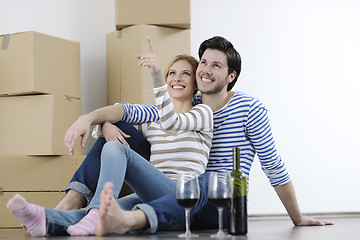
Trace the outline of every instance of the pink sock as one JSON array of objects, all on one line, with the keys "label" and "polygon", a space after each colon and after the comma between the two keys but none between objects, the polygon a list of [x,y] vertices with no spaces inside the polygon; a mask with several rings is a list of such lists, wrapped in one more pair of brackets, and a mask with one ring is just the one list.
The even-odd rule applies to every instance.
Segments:
[{"label": "pink sock", "polygon": [[92,208],[85,217],[84,217],[77,223],[68,227],[67,232],[72,236],[84,236],[95,235],[95,230],[96,222],[99,216],[99,209],[93,208]]},{"label": "pink sock", "polygon": [[17,194],[7,202],[7,207],[11,213],[22,223],[23,223],[29,233],[33,236],[46,236],[46,217],[45,208],[39,206],[34,204],[29,204],[21,195]]}]

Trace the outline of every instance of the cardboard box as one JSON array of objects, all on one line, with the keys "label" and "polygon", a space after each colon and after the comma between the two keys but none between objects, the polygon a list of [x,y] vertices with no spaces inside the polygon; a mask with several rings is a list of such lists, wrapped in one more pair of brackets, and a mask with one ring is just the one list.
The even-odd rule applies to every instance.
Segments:
[{"label": "cardboard box", "polygon": [[[71,125],[81,114],[81,101],[78,99],[68,98],[64,96],[56,95],[40,95],[12,96],[0,97],[0,111],[1,115],[0,122],[0,154],[31,155],[69,155],[69,152],[64,143],[65,132]],[[79,140],[75,149],[75,154],[81,155],[81,148]]]},{"label": "cardboard box", "polygon": [[23,95],[31,93],[50,93],[70,96],[76,98],[81,98],[80,60],[80,44],[77,42],[70,41],[36,32],[23,32],[21,33],[9,34],[0,36],[0,95]]},{"label": "cardboard box", "polygon": [[190,13],[190,0],[115,0],[115,17],[116,29],[119,30],[123,28],[128,26],[140,24],[155,25],[173,27],[177,28],[190,29],[191,24]]},{"label": "cardboard box", "polygon": [[[21,223],[14,217],[6,207],[7,203],[14,195],[18,193],[22,195],[29,203],[34,203],[44,207],[53,208],[56,206],[65,195],[65,192],[6,192],[0,196],[0,211],[1,215],[0,220],[0,228],[6,228],[21,227]],[[25,230],[24,233],[25,235]]]},{"label": "cardboard box", "polygon": [[0,186],[4,192],[36,191],[64,191],[76,170],[77,170],[86,156],[37,156],[15,155],[0,155]]},{"label": "cardboard box", "polygon": [[[85,156],[36,156],[14,155],[0,155],[0,211],[1,215],[0,222],[0,227],[20,227],[20,223],[13,217],[6,207],[7,203],[11,197],[18,193],[22,195],[30,203],[34,203],[46,207],[53,208],[62,200],[65,195],[65,189],[75,172],[84,160]],[[119,197],[132,193],[132,191],[125,182]]]},{"label": "cardboard box", "polygon": [[155,103],[151,76],[149,68],[139,67],[136,55],[147,54],[149,50],[147,39],[149,36],[156,53],[162,70],[166,71],[169,63],[177,54],[190,54],[190,30],[179,29],[148,25],[134,25],[136,26],[126,27],[121,30],[107,34],[107,100],[108,106],[117,102],[141,103]]}]

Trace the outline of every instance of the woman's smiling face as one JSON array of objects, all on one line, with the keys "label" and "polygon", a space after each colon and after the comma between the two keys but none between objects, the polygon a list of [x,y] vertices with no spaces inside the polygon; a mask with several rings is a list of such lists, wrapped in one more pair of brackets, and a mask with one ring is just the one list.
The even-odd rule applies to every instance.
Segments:
[{"label": "woman's smiling face", "polygon": [[184,60],[178,60],[171,66],[167,75],[166,82],[168,86],[168,91],[171,97],[177,99],[185,99],[192,98],[196,89],[195,74],[192,65],[188,61]]}]

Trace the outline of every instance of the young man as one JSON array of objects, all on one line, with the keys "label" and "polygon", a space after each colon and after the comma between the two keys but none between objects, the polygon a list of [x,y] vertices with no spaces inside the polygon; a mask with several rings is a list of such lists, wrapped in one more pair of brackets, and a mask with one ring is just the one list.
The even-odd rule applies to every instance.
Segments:
[{"label": "young man", "polygon": [[[195,99],[196,104],[201,102],[211,107],[214,113],[214,138],[206,173],[199,176],[199,180],[201,191],[201,197],[197,205],[193,208],[191,213],[195,218],[195,223],[201,226],[216,227],[217,223],[217,214],[216,208],[209,204],[207,196],[208,172],[213,171],[227,171],[232,169],[232,148],[238,145],[241,149],[241,167],[248,178],[249,172],[256,152],[257,153],[263,170],[271,183],[287,211],[294,225],[316,225],[320,226],[334,223],[315,219],[302,215],[297,202],[294,189],[284,164],[275,147],[267,114],[267,110],[259,100],[240,92],[230,91],[236,82],[241,70],[241,57],[230,42],[221,37],[213,37],[203,42],[199,49],[200,63],[196,73],[198,88],[201,93]],[[140,230],[150,232],[154,232],[158,230],[170,230],[184,222],[184,210],[176,202],[175,194],[171,194],[146,204],[137,205],[133,211],[124,211],[116,202],[112,194],[112,183],[107,183],[101,196],[100,217],[97,224],[96,234],[101,236],[113,233],[123,233],[134,230]]]}]

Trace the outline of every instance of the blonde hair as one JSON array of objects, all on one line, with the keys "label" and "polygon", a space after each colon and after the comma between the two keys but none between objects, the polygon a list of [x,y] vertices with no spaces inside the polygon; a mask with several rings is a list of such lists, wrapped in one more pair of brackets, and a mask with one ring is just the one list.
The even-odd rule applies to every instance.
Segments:
[{"label": "blonde hair", "polygon": [[193,57],[189,55],[185,54],[180,54],[182,55],[177,55],[169,64],[167,68],[167,70],[165,74],[165,79],[167,78],[171,67],[174,63],[180,60],[184,60],[188,62],[192,67],[193,73],[195,77],[196,70],[198,65],[198,60],[197,60]]}]

